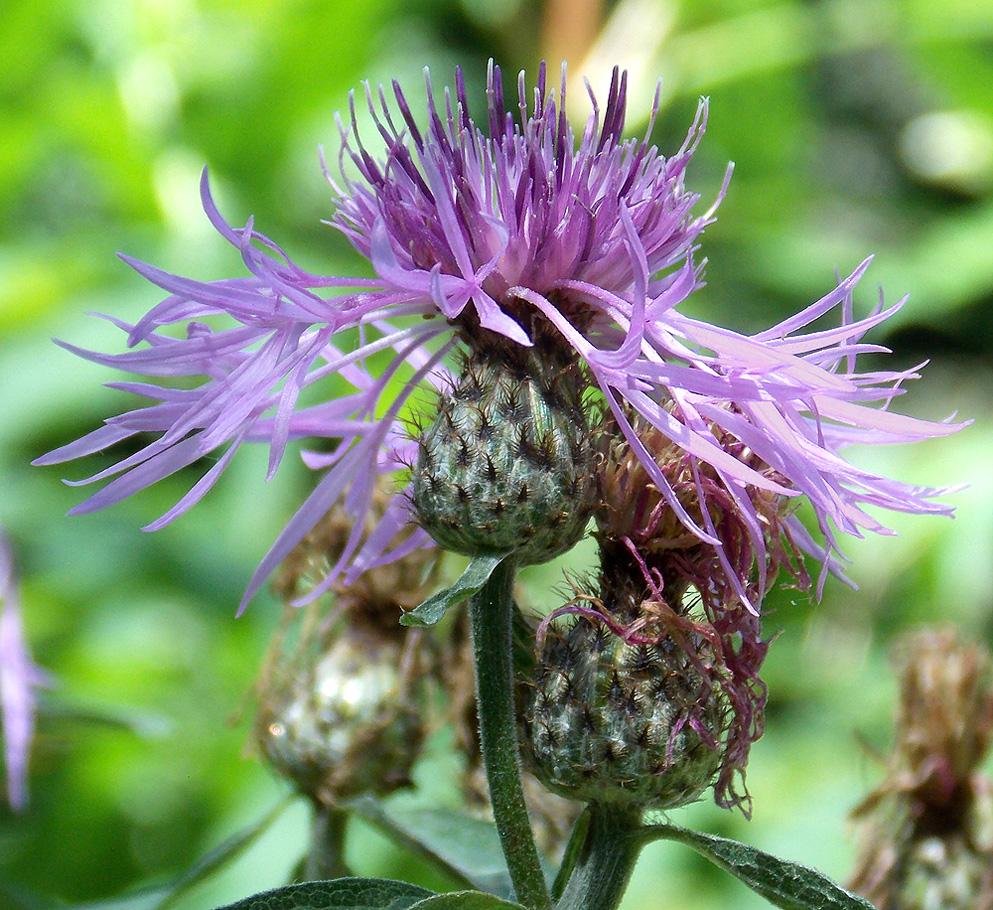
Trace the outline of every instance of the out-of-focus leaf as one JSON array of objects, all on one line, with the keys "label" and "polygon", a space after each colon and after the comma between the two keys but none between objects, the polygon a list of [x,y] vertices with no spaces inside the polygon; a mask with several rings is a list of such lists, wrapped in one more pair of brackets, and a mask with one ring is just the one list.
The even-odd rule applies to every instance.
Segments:
[{"label": "out-of-focus leaf", "polygon": [[818,871],[799,864],[780,859],[746,844],[669,825],[654,826],[647,832],[651,837],[674,840],[686,845],[738,879],[754,891],[782,910],[876,910],[871,903],[843,888]]},{"label": "out-of-focus leaf", "polygon": [[432,896],[433,892],[421,887],[403,882],[381,879],[345,878],[322,882],[311,882],[289,886],[258,894],[220,909],[222,910],[405,910]]},{"label": "out-of-focus leaf", "polygon": [[251,825],[237,832],[205,856],[172,884],[164,888],[145,889],[120,897],[77,905],[66,910],[166,910],[191,889],[203,882],[237,858],[257,840],[281,814],[293,798],[288,797],[275,806],[270,812]]},{"label": "out-of-focus leaf", "polygon": [[168,735],[172,729],[172,721],[163,715],[142,709],[64,699],[56,693],[47,697],[40,702],[38,714],[48,717],[126,730],[142,738],[153,739]]},{"label": "out-of-focus leaf", "polygon": [[8,910],[51,910],[51,900],[43,898],[18,887],[12,886],[7,883],[0,883],[0,905]]},{"label": "out-of-focus leaf", "polygon": [[71,905],[63,910],[157,910],[172,893],[172,888],[143,889],[123,896]]},{"label": "out-of-focus leaf", "polygon": [[386,807],[374,797],[364,796],[348,802],[346,807],[372,824],[399,845],[430,862],[458,884],[508,897],[513,890],[495,826],[454,809],[415,809],[399,810]]},{"label": "out-of-focus leaf", "polygon": [[277,819],[295,797],[289,796],[282,800],[268,813],[255,823],[234,834],[206,855],[180,878],[161,901],[154,905],[155,910],[165,910],[192,888],[204,881],[244,853]]}]

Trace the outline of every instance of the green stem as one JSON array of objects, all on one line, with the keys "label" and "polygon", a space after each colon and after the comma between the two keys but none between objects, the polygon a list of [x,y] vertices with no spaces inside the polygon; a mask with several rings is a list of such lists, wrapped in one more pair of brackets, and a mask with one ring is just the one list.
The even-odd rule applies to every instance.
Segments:
[{"label": "green stem", "polygon": [[513,585],[515,568],[512,560],[506,559],[495,568],[486,583],[470,600],[469,606],[475,661],[481,747],[495,821],[518,901],[532,910],[550,910],[551,904],[533,835],[523,792],[514,695],[514,674],[512,654]]},{"label": "green stem", "polygon": [[311,829],[310,847],[304,863],[304,878],[308,881],[316,881],[333,879],[352,875],[344,859],[345,834],[349,815],[347,811],[315,803]]},{"label": "green stem", "polygon": [[624,894],[644,842],[641,832],[640,814],[609,806],[592,804],[588,807],[589,825],[577,864],[557,906],[559,910],[616,910]]}]

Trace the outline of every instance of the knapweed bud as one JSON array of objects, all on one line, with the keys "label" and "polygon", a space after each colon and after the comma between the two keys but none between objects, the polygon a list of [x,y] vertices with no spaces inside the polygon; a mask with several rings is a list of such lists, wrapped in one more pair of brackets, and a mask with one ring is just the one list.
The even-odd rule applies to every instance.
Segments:
[{"label": "knapweed bud", "polygon": [[692,630],[692,622],[647,597],[646,586],[633,573],[604,571],[599,599],[583,594],[561,612],[575,613],[572,624],[562,633],[549,624],[545,630],[533,679],[526,688],[521,722],[524,753],[531,771],[554,792],[581,801],[622,806],[626,809],[670,809],[693,801],[713,782],[722,764],[729,706],[720,689],[708,676],[714,665],[710,643]]},{"label": "knapweed bud", "polygon": [[862,824],[862,859],[849,887],[872,901],[881,910],[993,910],[993,784],[980,770],[993,734],[993,660],[983,647],[963,642],[952,630],[923,630],[906,640],[899,650],[901,693],[896,736],[886,779],[853,813]]},{"label": "knapweed bud", "polygon": [[[993,858],[988,850],[978,845],[965,833],[949,836],[936,834],[916,842],[905,857],[905,872],[897,903],[879,903],[880,910],[993,910]],[[989,817],[990,803],[986,803],[987,817],[982,819],[988,833],[993,818]]]},{"label": "knapweed bud", "polygon": [[454,390],[440,401],[437,417],[420,439],[419,456],[413,475],[412,503],[420,523],[442,548],[468,555],[515,554],[519,565],[543,563],[568,550],[583,536],[596,500],[595,453],[582,398],[586,383],[576,358],[537,338],[532,349],[493,340],[484,346],[476,338]]},{"label": "knapweed bud", "polygon": [[[763,733],[766,690],[758,675],[769,646],[762,636],[760,615],[763,597],[782,568],[803,588],[810,584],[788,522],[790,498],[759,486],[743,487],[732,493],[725,475],[687,453],[673,439],[632,412],[626,417],[639,442],[641,453],[631,446],[630,437],[607,427],[600,437],[599,486],[602,496],[596,517],[601,556],[603,590],[596,604],[632,644],[629,633],[644,625],[660,647],[667,641],[684,654],[686,675],[698,670],[701,692],[709,685],[723,706],[719,769],[713,792],[717,805],[750,813],[750,800],[743,786],[750,747]],[[749,448],[715,422],[708,425],[712,443],[722,449],[727,457],[777,486],[784,480]],[[702,700],[689,711],[704,742],[710,728]],[[676,428],[687,420],[676,401],[660,403]],[[664,672],[688,680],[679,667],[664,667]],[[646,465],[645,453],[655,462],[651,472]],[[632,614],[626,602],[641,604]]]},{"label": "knapweed bud", "polygon": [[[401,610],[418,605],[431,583],[426,577],[431,551],[417,550],[400,560],[368,570],[351,585],[335,584],[331,594],[297,607],[289,601],[300,596],[338,559],[352,528],[340,509],[330,513],[285,561],[276,588],[286,601],[282,628],[273,641],[257,687],[259,707],[255,727],[255,742],[271,766],[319,806],[331,806],[364,792],[382,796],[410,784],[410,772],[419,755],[425,734],[426,683],[435,659],[422,630],[399,626]],[[381,513],[389,499],[378,493],[372,509]]]},{"label": "knapweed bud", "polygon": [[410,771],[419,754],[424,734],[423,707],[415,682],[404,673],[405,652],[401,643],[344,626],[317,662],[284,679],[259,712],[256,739],[268,761],[282,775],[292,780],[299,790],[319,804],[332,804],[363,793],[385,795],[410,784]]}]

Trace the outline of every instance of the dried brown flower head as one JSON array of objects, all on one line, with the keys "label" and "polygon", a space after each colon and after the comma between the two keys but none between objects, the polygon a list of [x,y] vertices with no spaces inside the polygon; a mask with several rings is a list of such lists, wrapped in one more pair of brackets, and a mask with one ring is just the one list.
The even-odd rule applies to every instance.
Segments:
[{"label": "dried brown flower head", "polygon": [[925,629],[902,641],[895,653],[901,686],[895,741],[888,762],[886,779],[854,810],[853,818],[860,822],[863,851],[850,887],[884,910],[993,910],[993,788],[979,769],[993,734],[993,659],[984,647],[963,641],[953,629]]}]

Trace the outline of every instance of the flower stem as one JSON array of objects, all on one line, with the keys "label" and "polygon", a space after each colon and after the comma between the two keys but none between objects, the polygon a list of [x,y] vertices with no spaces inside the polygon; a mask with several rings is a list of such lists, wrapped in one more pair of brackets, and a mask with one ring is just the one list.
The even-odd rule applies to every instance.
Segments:
[{"label": "flower stem", "polygon": [[558,910],[616,910],[622,899],[644,841],[641,832],[640,814],[609,806],[589,804],[589,824],[577,863],[561,898],[557,905]]},{"label": "flower stem", "polygon": [[350,875],[351,873],[344,860],[344,845],[348,814],[343,810],[315,803],[311,831],[310,847],[304,865],[304,876],[306,881],[328,880]]},{"label": "flower stem", "polygon": [[475,662],[481,746],[495,821],[518,901],[532,910],[550,910],[551,904],[532,831],[523,792],[514,695],[514,674],[512,654],[513,584],[516,566],[508,558],[497,566],[486,583],[470,600],[469,606]]}]

